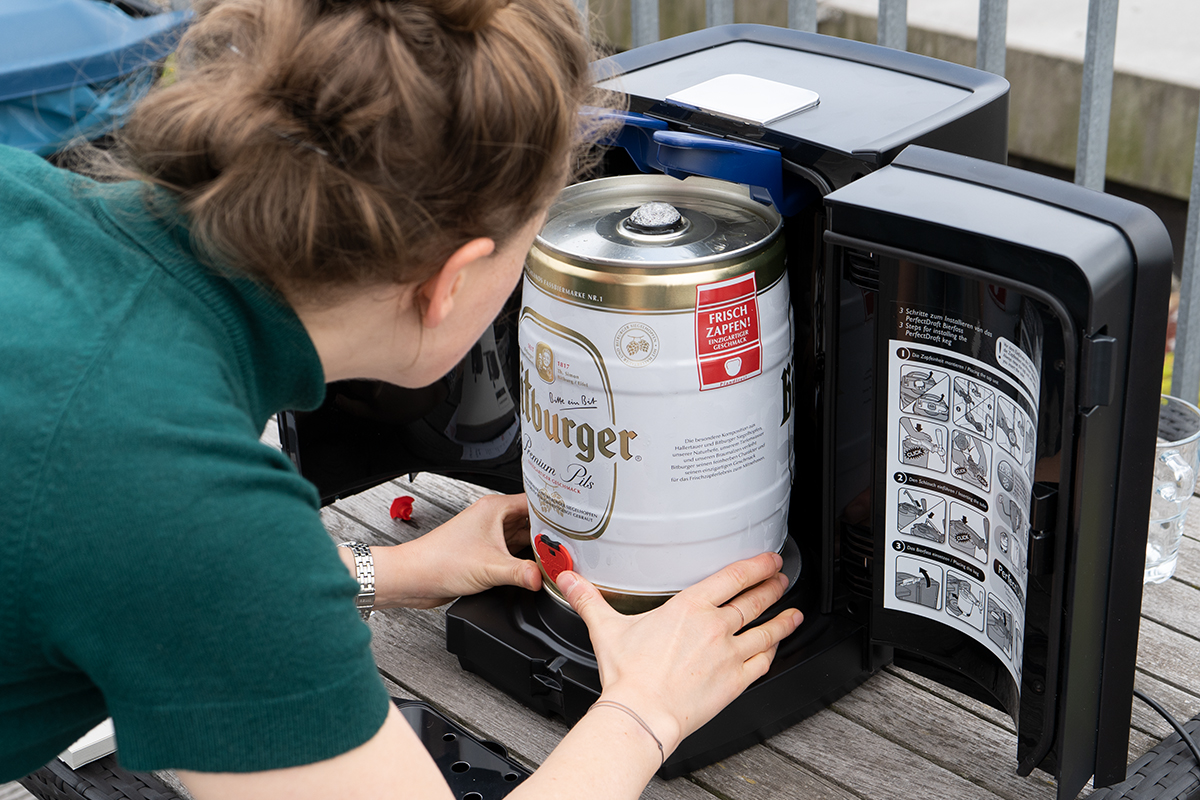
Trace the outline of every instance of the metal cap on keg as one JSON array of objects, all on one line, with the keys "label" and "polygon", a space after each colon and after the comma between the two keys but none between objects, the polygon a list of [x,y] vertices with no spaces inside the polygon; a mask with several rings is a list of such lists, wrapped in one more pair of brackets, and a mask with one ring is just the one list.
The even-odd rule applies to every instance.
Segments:
[{"label": "metal cap on keg", "polygon": [[638,175],[600,179],[568,187],[554,203],[525,265],[536,285],[554,295],[588,305],[613,309],[686,309],[695,305],[695,286],[754,271],[760,288],[771,286],[783,275],[782,220],[775,210],[752,199],[746,186],[699,177],[681,180],[663,175]]},{"label": "metal cap on keg", "polygon": [[661,243],[668,238],[673,238],[685,232],[690,226],[690,222],[673,206],[666,202],[652,201],[639,206],[625,219],[618,224],[618,231],[634,240]]},{"label": "metal cap on keg", "polygon": [[538,245],[559,255],[607,265],[695,265],[744,257],[769,244],[779,233],[782,218],[773,209],[754,201],[744,187],[726,182],[700,178],[681,180],[665,176],[647,175],[602,179],[568,187],[549,211],[548,220],[539,237]]}]

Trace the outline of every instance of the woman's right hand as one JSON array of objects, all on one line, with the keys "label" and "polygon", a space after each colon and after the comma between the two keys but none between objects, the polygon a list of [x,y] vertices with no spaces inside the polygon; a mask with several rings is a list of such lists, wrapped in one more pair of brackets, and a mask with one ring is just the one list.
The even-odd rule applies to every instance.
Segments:
[{"label": "woman's right hand", "polygon": [[726,706],[769,668],[779,642],[797,628],[804,617],[797,609],[787,609],[769,621],[737,633],[783,595],[789,581],[778,571],[783,561],[777,554],[767,553],[732,565],[678,594],[656,610],[629,617],[612,609],[594,586],[574,572],[563,572],[557,579],[558,588],[587,625],[598,663],[602,686],[601,699],[618,702],[639,714],[662,742],[667,755],[683,740]]}]

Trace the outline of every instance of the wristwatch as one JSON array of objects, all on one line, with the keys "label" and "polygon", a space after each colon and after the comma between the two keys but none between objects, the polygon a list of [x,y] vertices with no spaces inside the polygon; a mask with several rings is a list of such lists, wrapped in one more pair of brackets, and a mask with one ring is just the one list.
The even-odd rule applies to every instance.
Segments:
[{"label": "wristwatch", "polygon": [[357,542],[339,543],[338,547],[349,548],[354,558],[355,576],[361,588],[355,599],[355,604],[365,622],[374,615],[375,591],[375,574],[373,557],[369,545]]}]

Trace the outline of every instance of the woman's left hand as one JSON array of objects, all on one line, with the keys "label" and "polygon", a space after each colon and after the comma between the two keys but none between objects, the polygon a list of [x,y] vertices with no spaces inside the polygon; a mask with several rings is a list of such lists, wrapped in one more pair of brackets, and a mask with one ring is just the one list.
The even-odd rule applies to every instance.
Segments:
[{"label": "woman's left hand", "polygon": [[486,495],[447,522],[414,540],[395,547],[374,547],[377,598],[376,607],[432,608],[452,601],[460,596],[477,593],[496,586],[513,585],[532,590],[541,589],[541,572],[533,561],[516,558],[512,555],[530,544],[528,513],[525,495]]}]

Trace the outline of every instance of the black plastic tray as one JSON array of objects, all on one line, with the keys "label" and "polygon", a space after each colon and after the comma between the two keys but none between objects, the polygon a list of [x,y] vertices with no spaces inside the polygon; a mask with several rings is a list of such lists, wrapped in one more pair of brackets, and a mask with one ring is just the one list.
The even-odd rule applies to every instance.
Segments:
[{"label": "black plastic tray", "polygon": [[506,749],[498,743],[478,738],[424,702],[392,698],[394,702],[425,745],[458,800],[497,800],[504,797],[532,773],[509,757]]}]

